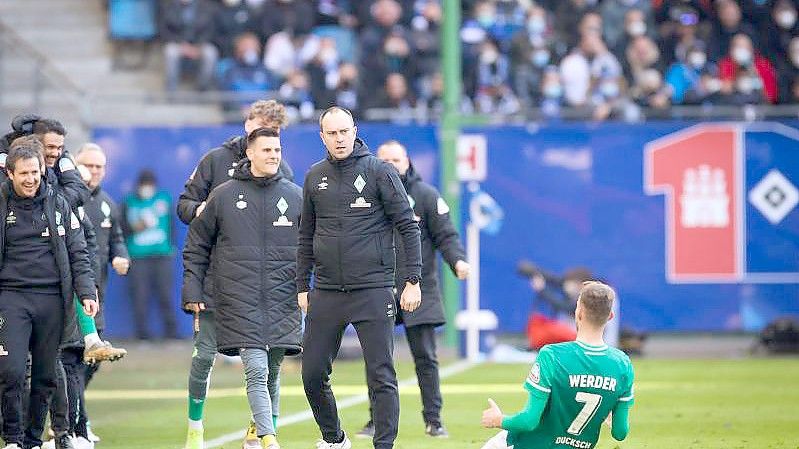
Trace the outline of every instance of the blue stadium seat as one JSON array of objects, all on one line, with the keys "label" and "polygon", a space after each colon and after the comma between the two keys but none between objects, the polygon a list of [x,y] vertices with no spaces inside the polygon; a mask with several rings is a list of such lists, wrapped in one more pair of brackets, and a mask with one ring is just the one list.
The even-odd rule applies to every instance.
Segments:
[{"label": "blue stadium seat", "polygon": [[116,40],[150,40],[156,37],[157,32],[156,19],[156,13],[157,5],[155,0],[109,0],[108,17],[110,38]]}]

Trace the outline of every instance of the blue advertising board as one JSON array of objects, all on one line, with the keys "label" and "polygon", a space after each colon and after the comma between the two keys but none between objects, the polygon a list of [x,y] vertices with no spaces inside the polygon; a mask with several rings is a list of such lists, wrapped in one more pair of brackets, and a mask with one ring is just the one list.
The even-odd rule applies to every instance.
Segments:
[{"label": "blue advertising board", "polygon": [[[757,330],[776,316],[799,312],[799,213],[796,208],[799,197],[799,121],[781,123],[735,124],[706,124],[690,122],[616,123],[562,123],[545,125],[480,127],[465,132],[485,134],[488,144],[488,176],[480,188],[498,201],[505,214],[502,227],[495,235],[482,235],[481,268],[481,308],[492,309],[499,316],[500,332],[520,332],[533,308],[541,308],[526,280],[515,273],[518,261],[525,258],[556,274],[575,267],[586,267],[618,289],[623,325],[650,331],[718,331]],[[95,139],[110,154],[106,189],[119,200],[131,189],[139,169],[151,168],[175,200],[200,157],[209,149],[242,130],[236,126],[168,128],[96,128]],[[438,131],[437,127],[363,123],[358,134],[374,149],[385,140],[396,139],[407,146],[415,166],[427,181],[438,184]],[[305,171],[325,154],[315,125],[297,125],[282,132],[284,155],[295,171],[297,183],[302,184]],[[113,278],[107,308],[109,335],[126,337],[132,333],[130,306],[122,279]],[[177,311],[180,277],[180,260],[176,256],[175,305]],[[178,224],[177,246],[182,245],[186,226]],[[190,320],[182,320],[182,333],[190,333]]]}]

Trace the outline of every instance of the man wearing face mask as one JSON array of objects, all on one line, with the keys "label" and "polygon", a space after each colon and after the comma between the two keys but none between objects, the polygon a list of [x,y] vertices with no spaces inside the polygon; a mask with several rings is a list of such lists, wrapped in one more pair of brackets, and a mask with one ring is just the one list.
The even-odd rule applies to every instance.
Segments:
[{"label": "man wearing face mask", "polygon": [[721,91],[726,97],[727,101],[737,105],[746,104],[756,104],[764,102],[775,103],[778,95],[775,70],[769,60],[755,51],[750,37],[745,34],[738,34],[733,37],[730,47],[730,54],[722,59],[719,63],[719,68],[721,83]]},{"label": "man wearing face mask", "polygon": [[154,290],[163,320],[166,338],[177,338],[176,320],[173,308],[171,291],[172,287],[174,243],[173,244],[172,200],[167,191],[157,189],[156,177],[153,172],[145,169],[140,172],[136,184],[135,190],[125,198],[121,214],[123,218],[123,230],[126,237],[127,248],[131,258],[131,265],[128,276],[128,283],[134,314],[134,326],[136,338],[147,341],[151,337],[148,321],[148,307],[151,291]]},{"label": "man wearing face mask", "polygon": [[757,35],[756,31],[752,25],[742,20],[741,8],[738,2],[734,0],[716,0],[714,4],[717,14],[717,20],[707,42],[710,44],[709,53],[709,59],[717,61],[729,54],[732,46],[732,40],[735,35],[740,34],[745,34],[752,38]]},{"label": "man wearing face mask", "polygon": [[762,40],[768,43],[768,53],[773,61],[778,65],[787,60],[791,57],[789,47],[792,39],[799,34],[799,24],[796,6],[792,0],[778,0],[774,6],[771,15],[772,24],[762,30],[763,36]]},{"label": "man wearing face mask", "polygon": [[216,25],[214,41],[215,45],[219,48],[221,58],[235,57],[235,52],[234,41],[235,37],[247,32],[254,32],[258,29],[255,22],[257,18],[256,14],[250,9],[246,3],[241,0],[223,0],[221,8],[217,12],[215,21]]},{"label": "man wearing face mask", "polygon": [[[653,21],[652,2],[648,0],[605,0],[601,3],[600,12],[603,20],[603,35],[609,48],[617,48],[625,33],[640,32],[636,35],[643,35],[646,29],[649,28]],[[639,25],[634,25],[630,30],[631,22],[626,22],[626,17],[629,11],[635,9],[640,10],[643,17],[643,22]],[[642,31],[640,25],[645,25]]]},{"label": "man wearing face mask", "polygon": [[207,0],[171,0],[163,5],[161,12],[161,21],[159,29],[159,36],[164,43],[164,53],[166,73],[166,90],[175,91],[180,80],[184,59],[195,61],[199,62],[199,73],[197,73],[197,86],[201,91],[211,86],[214,68],[218,58],[218,50],[212,42],[215,36],[215,18],[216,6]]},{"label": "man wearing face mask", "polygon": [[779,77],[779,90],[781,103],[793,103],[797,102],[793,87],[797,79],[799,79],[799,37],[794,37],[787,46],[787,59],[780,62],[778,71]]},{"label": "man wearing face mask", "polygon": [[510,55],[515,90],[522,104],[532,105],[537,103],[540,99],[538,93],[543,73],[547,66],[554,62],[553,53],[550,48],[551,36],[548,32],[546,11],[542,8],[535,6],[528,10],[527,24],[526,29],[520,30],[512,37]]},{"label": "man wearing face mask", "polygon": [[633,41],[642,36],[649,36],[646,17],[641,9],[629,9],[624,17],[624,32],[619,38],[617,45],[613,49],[613,53],[616,55],[624,55],[628,47]]},{"label": "man wearing face mask", "polygon": [[719,92],[721,83],[717,76],[717,68],[711,63],[707,61],[707,56],[702,46],[697,46],[687,49],[686,57],[673,64],[666,73],[665,80],[671,91],[672,104],[700,104],[707,101],[713,101]]},{"label": "man wearing face mask", "polygon": [[264,92],[276,87],[268,71],[261,61],[261,43],[254,33],[248,32],[235,37],[235,58],[223,60],[221,64],[223,68],[218,81],[220,90],[238,94],[236,98],[227,103],[227,108],[231,110],[239,110],[250,103]]}]

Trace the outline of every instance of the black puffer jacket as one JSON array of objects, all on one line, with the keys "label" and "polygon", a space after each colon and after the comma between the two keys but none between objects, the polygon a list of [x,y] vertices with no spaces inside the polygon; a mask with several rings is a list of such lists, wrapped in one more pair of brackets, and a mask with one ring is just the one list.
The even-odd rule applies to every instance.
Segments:
[{"label": "black puffer jacket", "polygon": [[285,348],[290,355],[300,352],[300,312],[297,304],[295,279],[296,271],[297,233],[302,202],[301,188],[278,174],[271,178],[254,178],[251,174],[249,161],[245,159],[234,172],[234,179],[219,186],[211,193],[205,209],[191,224],[183,253],[184,267],[183,302],[197,302],[203,293],[203,284],[213,251],[214,255],[214,283],[217,293],[215,314],[218,349],[222,353],[237,354],[238,348],[257,348],[276,347]]},{"label": "black puffer jacket", "polygon": [[[71,342],[77,330],[77,325],[74,300],[74,295],[81,299],[96,299],[96,295],[90,257],[87,249],[82,226],[66,199],[43,182],[40,189],[45,189],[44,208],[46,214],[51,237],[50,239],[61,279],[60,288],[64,306],[64,315],[65,323],[61,338],[61,343]],[[12,187],[10,181],[5,181],[0,187],[0,223],[5,223],[8,212],[8,201]],[[5,246],[5,226],[0,226],[0,266],[2,266]]]},{"label": "black puffer jacket", "polygon": [[[195,170],[186,182],[183,192],[180,196],[177,205],[177,213],[180,220],[189,225],[196,215],[196,211],[202,202],[207,200],[212,190],[221,184],[231,179],[241,160],[245,158],[246,144],[246,137],[237,136],[229,139],[220,146],[209,151],[201,160]],[[203,300],[209,310],[214,308],[213,275],[208,275],[204,289]],[[279,172],[287,181],[293,181],[293,171],[285,160],[281,160]],[[211,272],[213,272],[213,254],[212,256]],[[195,298],[198,302],[201,298]]]},{"label": "black puffer jacket", "polygon": [[360,139],[356,139],[353,153],[341,161],[330,157],[313,165],[306,176],[303,191],[303,208],[300,232],[297,273],[298,292],[309,291],[312,269],[315,276],[315,289],[346,291],[364,288],[389,287],[394,285],[395,263],[393,230],[397,230],[406,253],[404,274],[421,276],[420,232],[398,174],[392,166],[371,155],[367,147]]},{"label": "black puffer jacket", "polygon": [[[399,311],[397,322],[403,322],[407,327],[423,324],[441,325],[445,323],[445,319],[439,282],[439,271],[436,250],[440,251],[444,260],[453,271],[457,260],[466,260],[465,251],[459,240],[458,234],[449,216],[449,207],[434,187],[424,182],[411,165],[405,175],[401,177],[407,192],[409,201],[412,206],[421,231],[422,277],[421,284],[422,302],[419,308],[413,312]],[[397,240],[397,258],[398,268],[396,282],[399,297],[404,287],[404,255],[401,240]]]}]

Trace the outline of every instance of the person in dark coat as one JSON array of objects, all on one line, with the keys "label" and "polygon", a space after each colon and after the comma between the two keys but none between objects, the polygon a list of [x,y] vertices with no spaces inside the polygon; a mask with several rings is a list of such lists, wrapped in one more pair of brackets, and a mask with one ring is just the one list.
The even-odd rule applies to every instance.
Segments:
[{"label": "person in dark coat", "polygon": [[[56,359],[59,345],[74,336],[76,323],[66,318],[75,316],[74,294],[78,296],[86,314],[92,316],[98,311],[91,264],[80,222],[65,198],[55,193],[51,187],[41,182],[44,162],[39,149],[32,146],[18,146],[7,155],[6,169],[10,179],[0,186],[0,213],[5,224],[0,230],[0,314],[3,318],[3,325],[0,329],[0,345],[2,349],[0,360],[0,393],[2,397],[3,439],[10,447],[32,447],[41,445],[40,437],[49,398],[55,388]],[[23,422],[23,400],[25,385],[26,359],[29,351],[32,356],[28,422]],[[68,434],[56,434],[56,448],[71,447]]]},{"label": "person in dark coat", "polygon": [[[393,290],[395,278],[394,230],[399,234],[405,252],[404,289],[400,299],[401,308],[409,312],[416,310],[422,301],[420,288],[421,272],[420,232],[398,173],[394,168],[373,156],[364,142],[359,139],[351,112],[335,105],[324,111],[320,118],[320,135],[327,150],[327,157],[313,165],[306,175],[303,190],[303,206],[299,237],[297,272],[298,304],[306,312],[302,374],[305,393],[322,434],[317,449],[350,449],[351,442],[341,428],[329,378],[344,330],[351,323],[355,328],[363,350],[369,394],[374,410],[375,433],[373,443],[376,449],[392,449],[398,430],[399,400],[393,358],[393,333],[396,310]],[[315,285],[311,291],[311,274]]]},{"label": "person in dark coat", "polygon": [[[415,170],[404,147],[398,141],[388,141],[378,148],[377,157],[391,164],[398,170],[421,233],[422,275],[421,285],[422,305],[413,312],[398,311],[397,324],[403,323],[415,365],[421,392],[426,435],[445,438],[448,434],[441,421],[442,402],[436,353],[435,328],[446,323],[439,283],[439,268],[435,251],[441,252],[445,262],[457,277],[462,280],[468,277],[470,268],[456,230],[449,216],[449,207],[436,189],[422,180]],[[402,294],[405,265],[401,239],[395,238],[397,245],[397,298]],[[374,425],[371,419],[358,434],[359,437],[371,437],[374,433]]]},{"label": "person in dark coat", "polygon": [[[217,349],[216,333],[214,329],[213,258],[212,254],[210,266],[204,280],[205,286],[202,300],[205,305],[205,310],[191,309],[195,304],[183,304],[183,308],[188,312],[199,313],[200,329],[194,336],[194,347],[188,383],[189,396],[188,407],[188,433],[185,449],[202,449],[203,445],[202,421],[209,380]],[[195,217],[201,213],[212,190],[232,178],[240,162],[245,156],[247,141],[246,136],[233,136],[220,146],[211,150],[203,157],[185,185],[184,191],[179,198],[177,208],[177,215],[183,223],[190,224]],[[281,103],[273,100],[262,100],[252,104],[244,126],[247,135],[258,128],[263,127],[279,129],[287,125],[288,120],[285,108]],[[254,422],[250,421],[243,446],[259,447],[260,442],[257,438]],[[285,180],[293,181],[293,172],[285,159],[281,158],[280,171]]]},{"label": "person in dark coat", "polygon": [[272,417],[278,415],[279,369],[284,355],[294,355],[300,352],[300,311],[295,299],[297,237],[302,199],[300,187],[284,178],[279,172],[281,148],[277,130],[269,128],[258,128],[248,136],[247,158],[238,165],[232,179],[217,187],[211,194],[204,209],[191,225],[183,253],[184,271],[183,301],[203,308],[204,279],[207,275],[212,252],[214,256],[216,334],[219,353],[230,355],[240,355],[244,365],[248,398],[258,437],[264,449],[278,449]]}]

